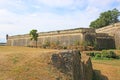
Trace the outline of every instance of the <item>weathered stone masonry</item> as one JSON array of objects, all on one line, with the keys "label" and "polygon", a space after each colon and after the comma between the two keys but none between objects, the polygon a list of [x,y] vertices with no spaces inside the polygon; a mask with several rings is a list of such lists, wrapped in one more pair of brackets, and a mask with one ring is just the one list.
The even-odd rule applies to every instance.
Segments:
[{"label": "weathered stone masonry", "polygon": [[[102,28],[96,29],[96,30],[97,33],[101,33],[106,34],[113,38],[114,42],[112,43],[113,42],[109,42],[109,46],[113,44],[114,44],[115,48],[120,49],[120,21],[119,23],[111,24],[113,25],[106,26]],[[108,40],[107,39],[107,41],[108,41]],[[102,44],[101,43],[101,45],[102,45]]]},{"label": "weathered stone masonry", "polygon": [[[63,46],[70,46],[75,45],[76,41],[77,43],[78,41],[79,45],[83,45],[83,43],[87,42],[92,43],[96,41],[97,45],[98,48],[101,49],[109,49],[113,48],[117,47],[115,48],[120,48],[119,40],[120,40],[119,36],[120,30],[120,23],[116,23],[116,24],[105,27],[95,30],[96,29],[86,28],[79,28],[75,29],[63,30],[55,31],[47,32],[43,32],[39,33],[38,41],[37,44],[38,42],[38,47],[43,45],[47,42],[49,42],[51,44],[59,42],[60,45]],[[25,35],[8,36],[7,45],[10,46],[31,46],[35,45],[35,42],[30,40],[30,38],[29,34],[25,34]]]},{"label": "weathered stone masonry", "polygon": [[[61,45],[70,45],[74,44],[76,41],[80,41],[79,42],[81,45],[85,39],[85,35],[90,34],[91,36],[94,35],[95,31],[94,29],[86,28],[87,29],[81,28],[79,29],[75,29],[67,30],[59,31],[45,32],[39,33],[38,42],[38,46],[44,45],[43,44],[47,41],[51,42],[50,43],[59,41]],[[33,45],[31,39],[30,41],[30,37],[27,33],[26,35],[9,36],[8,38],[7,45],[14,46],[26,46]]]}]

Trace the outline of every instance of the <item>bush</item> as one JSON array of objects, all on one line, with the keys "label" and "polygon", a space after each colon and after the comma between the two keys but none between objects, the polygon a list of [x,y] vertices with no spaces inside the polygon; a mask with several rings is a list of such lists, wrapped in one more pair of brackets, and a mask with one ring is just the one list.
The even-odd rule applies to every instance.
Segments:
[{"label": "bush", "polygon": [[80,43],[77,39],[74,43],[75,46],[79,46],[80,44]]},{"label": "bush", "polygon": [[90,52],[85,54],[89,55],[87,56],[96,57],[101,57],[101,53],[99,52]]},{"label": "bush", "polygon": [[62,46],[62,49],[67,49],[67,46]]},{"label": "bush", "polygon": [[95,57],[94,52],[88,52],[90,53],[85,53],[89,56],[94,57],[94,55]]},{"label": "bush", "polygon": [[102,52],[102,56],[100,57],[105,58],[116,58],[116,55],[114,51],[110,51],[104,50]]},{"label": "bush", "polygon": [[102,58],[107,58],[108,54],[107,50],[102,50],[101,57]]},{"label": "bush", "polygon": [[120,56],[117,56],[114,51],[104,50],[103,49],[101,53],[99,52],[92,52],[86,53],[87,55],[93,57],[91,58],[100,59],[112,59],[112,58],[116,59],[120,59]]},{"label": "bush", "polygon": [[107,57],[108,58],[116,58],[116,54],[112,51],[109,51]]},{"label": "bush", "polygon": [[44,48],[49,48],[50,46],[50,41],[46,40],[48,41],[44,41],[46,42],[41,46]]},{"label": "bush", "polygon": [[99,53],[95,55],[95,59],[100,59],[101,58],[101,54]]},{"label": "bush", "polygon": [[115,59],[120,59],[120,55],[115,57],[117,58]]},{"label": "bush", "polygon": [[97,54],[101,54],[100,55],[102,54],[99,52],[94,52],[95,57]]}]

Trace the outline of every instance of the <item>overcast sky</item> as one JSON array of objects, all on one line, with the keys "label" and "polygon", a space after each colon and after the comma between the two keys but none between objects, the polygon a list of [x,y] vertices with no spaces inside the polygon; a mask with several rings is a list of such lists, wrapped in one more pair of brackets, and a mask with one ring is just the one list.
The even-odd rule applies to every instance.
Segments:
[{"label": "overcast sky", "polygon": [[48,31],[59,30],[75,28],[85,27],[89,27],[90,22],[98,18],[100,13],[108,10],[112,10],[113,8],[117,8],[120,12],[120,0],[0,0],[0,42],[4,42],[5,40],[5,36],[6,34],[13,35],[24,34],[29,33],[29,31],[33,29],[37,29],[40,32]]}]

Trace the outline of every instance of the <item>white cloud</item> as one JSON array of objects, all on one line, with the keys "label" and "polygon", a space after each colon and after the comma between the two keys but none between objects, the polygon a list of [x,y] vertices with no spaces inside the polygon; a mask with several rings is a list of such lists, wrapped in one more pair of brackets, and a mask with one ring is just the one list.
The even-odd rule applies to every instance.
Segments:
[{"label": "white cloud", "polygon": [[106,0],[102,1],[98,0],[88,0],[89,5],[91,5],[101,7],[108,6],[110,4],[114,1],[116,0]]},{"label": "white cloud", "polygon": [[69,6],[73,4],[74,2],[74,0],[37,0],[38,2],[52,7],[64,7],[62,6],[66,7],[64,6]]},{"label": "white cloud", "polygon": [[[79,8],[81,9],[85,7],[87,3],[85,0],[37,0],[38,2],[38,4],[42,4],[50,8],[60,8],[69,9],[73,10]],[[34,7],[38,8],[40,7],[36,6]]]},{"label": "white cloud", "polygon": [[120,0],[115,0],[119,2],[120,2]]},{"label": "white cloud", "polygon": [[[114,0],[107,0],[103,1],[97,0],[34,0],[33,3],[27,3],[27,0],[26,1],[25,3],[25,0],[0,0],[0,38],[6,37],[4,36],[7,34],[12,35],[23,34],[27,33],[32,29],[36,29],[41,32],[42,31],[46,31],[57,30],[74,28],[83,27],[88,27],[90,22],[98,17],[100,13],[111,8],[110,4],[116,1]],[[32,12],[31,6],[37,9],[38,9],[38,11],[34,11],[34,8]],[[55,10],[54,12],[54,8],[58,8],[58,7],[63,8],[60,10],[58,9],[57,11]],[[45,9],[48,8],[48,10],[44,11],[39,11],[40,8],[41,9]],[[120,11],[120,6],[118,4],[117,9],[119,9]],[[65,14],[62,10],[63,9],[67,10],[65,12]],[[18,13],[22,10],[23,14]],[[115,0],[118,2],[120,2],[120,0]],[[40,5],[43,4],[44,6]],[[68,10],[70,9],[71,11]],[[50,6],[50,10],[49,8]],[[52,11],[51,9],[52,7]],[[30,9],[31,11],[29,11]],[[16,11],[13,11],[14,10]]]},{"label": "white cloud", "polygon": [[84,18],[84,14],[83,14],[80,12],[76,12],[72,14],[58,15],[59,14],[49,13],[38,13],[23,15],[16,14],[11,12],[7,10],[0,10],[0,32],[5,32],[3,33],[13,35],[26,33],[30,32],[28,31],[34,28],[39,30],[40,31],[47,31],[51,30],[64,29],[73,28],[77,27],[76,28],[81,26],[85,26],[86,27],[83,23],[88,22],[82,18]]}]

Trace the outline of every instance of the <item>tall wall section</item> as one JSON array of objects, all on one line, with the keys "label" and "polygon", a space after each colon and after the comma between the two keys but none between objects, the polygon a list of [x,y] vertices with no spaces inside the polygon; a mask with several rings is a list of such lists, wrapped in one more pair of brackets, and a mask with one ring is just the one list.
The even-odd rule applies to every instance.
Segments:
[{"label": "tall wall section", "polygon": [[[96,32],[97,34],[104,34],[104,39],[102,39],[103,37],[100,38],[99,40],[99,42],[103,42],[102,40],[104,40],[104,41],[108,41],[109,44],[109,46],[108,46],[109,47],[109,46],[112,46],[118,49],[120,48],[120,22],[119,23],[112,24],[113,25],[106,26],[102,28],[96,29]],[[107,37],[105,38],[105,35],[108,35],[109,37]],[[103,45],[108,45],[103,43],[101,45],[103,44]],[[102,39],[101,41],[100,41],[100,39]],[[110,37],[111,37],[111,38]]]},{"label": "tall wall section", "polygon": [[120,49],[120,29],[118,29],[115,34],[115,44],[117,49]]},{"label": "tall wall section", "polygon": [[116,31],[119,29],[120,29],[120,22],[118,23],[117,23],[107,26],[97,29],[96,28],[96,33],[105,33],[110,35],[111,36],[115,36]]},{"label": "tall wall section", "polygon": [[[90,28],[79,28],[77,29],[64,30],[58,31],[45,32],[39,33],[38,42],[37,41],[38,45],[38,46],[42,46],[48,44],[46,45],[53,44],[59,44],[63,46],[68,46],[76,44],[76,43],[83,44],[83,41],[86,39],[84,39],[86,34],[92,35],[95,34],[95,30]],[[7,45],[12,46],[30,46],[35,45],[35,42],[30,40],[30,36],[27,34],[25,35],[19,35],[13,36],[9,36],[7,41]]]},{"label": "tall wall section", "polygon": [[101,50],[104,49],[115,49],[115,41],[114,37],[109,35],[105,33],[96,33],[96,39],[97,45],[96,43],[97,49]]}]

